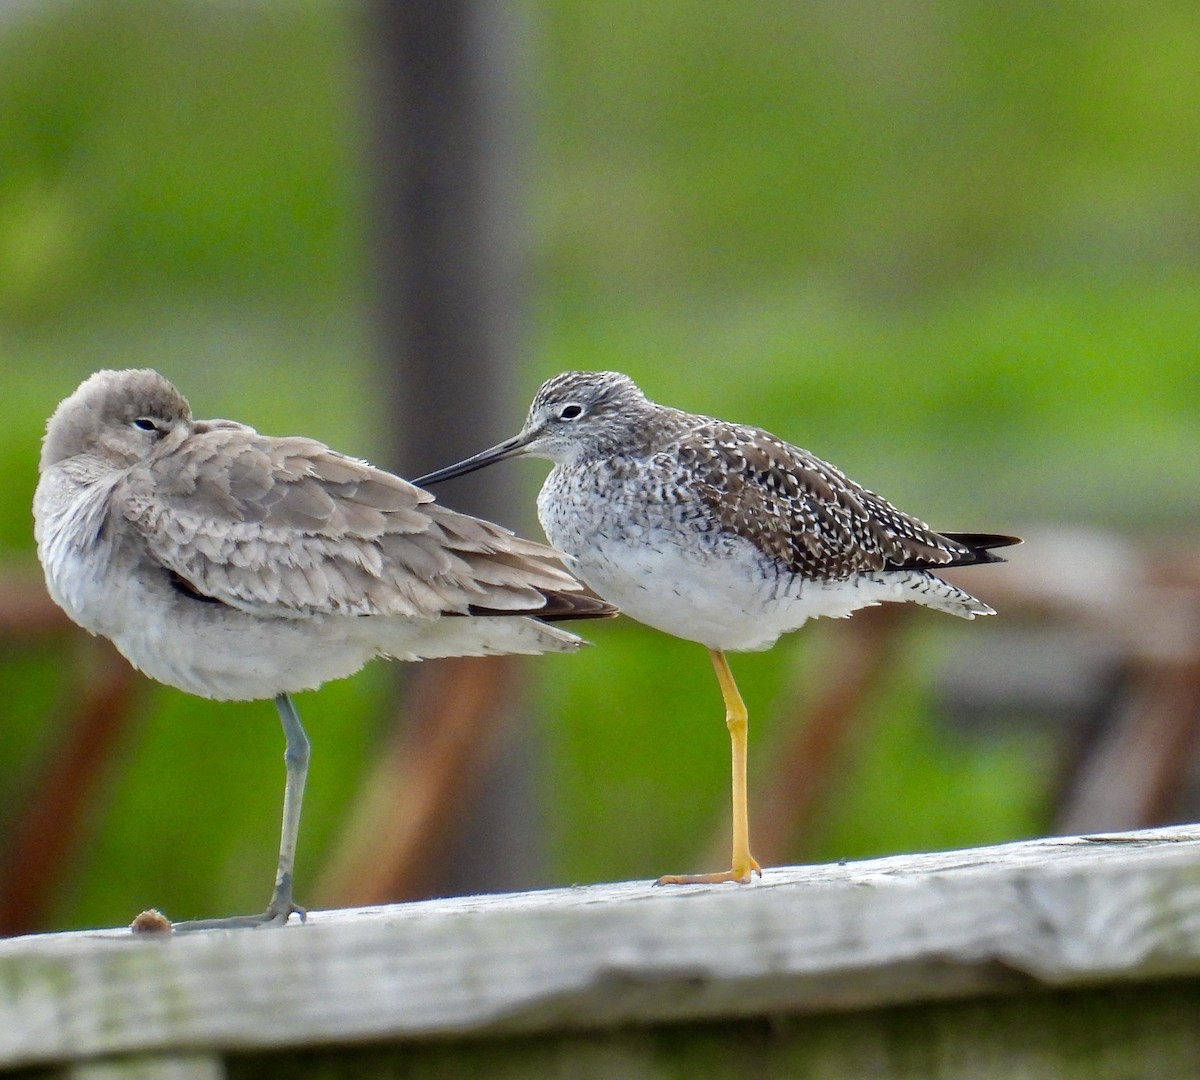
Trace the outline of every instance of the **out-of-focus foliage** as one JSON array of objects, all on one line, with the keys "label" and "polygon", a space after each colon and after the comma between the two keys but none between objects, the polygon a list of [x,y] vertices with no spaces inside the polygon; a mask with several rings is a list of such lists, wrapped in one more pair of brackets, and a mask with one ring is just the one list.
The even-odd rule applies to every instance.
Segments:
[{"label": "out-of-focus foliage", "polygon": [[117,3],[57,3],[21,8],[0,25],[0,155],[0,311],[9,322],[52,323],[82,308],[125,303],[148,290],[159,307],[172,301],[269,302],[336,310],[359,275],[354,111],[360,89],[348,24],[335,5],[315,3]]},{"label": "out-of-focus foliage", "polygon": [[[1017,530],[1034,519],[1174,531],[1194,542],[1200,459],[1200,102],[1193,85],[1200,12],[1192,3],[815,4],[524,0],[530,130],[527,211],[534,289],[526,389],[563,367],[626,369],[660,400],[765,426],[826,456],[905,507],[948,527]],[[55,402],[98,366],[153,364],[176,380],[202,414],[235,416],[273,433],[305,431],[367,457],[385,443],[364,323],[369,32],[365,10],[344,0],[62,0],[0,5],[0,350],[5,392],[0,441],[0,548],[18,561],[32,559],[29,516],[39,431]],[[725,811],[727,759],[717,691],[702,650],[625,624],[588,629],[599,647],[538,665],[547,749],[539,767],[553,842],[549,881],[689,871]],[[57,925],[120,921],[134,892],[180,916],[259,907],[273,860],[280,784],[278,729],[269,704],[216,706],[161,689],[146,698],[121,768],[109,777]],[[1029,727],[986,742],[949,733],[929,717],[928,672],[949,637],[993,632],[928,615],[859,731],[853,768],[805,853],[831,856],[1002,838],[1042,827],[1047,742]],[[312,874],[362,763],[384,680],[380,669],[302,700],[315,751],[299,877]],[[752,715],[752,769],[761,776],[786,725],[781,702],[820,665],[817,625],[768,654],[733,659]],[[0,745],[0,777],[18,777],[45,734],[53,657],[9,657],[0,671],[10,701]],[[20,796],[0,782],[0,814]],[[541,468],[520,464],[531,493]]]}]

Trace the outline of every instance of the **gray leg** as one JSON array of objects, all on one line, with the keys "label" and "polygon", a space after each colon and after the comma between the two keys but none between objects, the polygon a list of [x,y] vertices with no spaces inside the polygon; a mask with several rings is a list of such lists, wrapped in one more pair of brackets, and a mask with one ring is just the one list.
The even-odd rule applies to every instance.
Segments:
[{"label": "gray leg", "polygon": [[285,925],[291,913],[297,913],[304,922],[305,910],[292,900],[293,873],[303,798],[310,753],[310,744],[293,703],[287,694],[280,694],[275,699],[285,737],[285,762],[286,774],[280,851],[273,895],[266,911],[258,916],[234,916],[226,918],[190,921],[172,924],[175,931],[272,926]]},{"label": "gray leg", "polygon": [[310,756],[310,743],[289,695],[280,694],[275,699],[285,735],[285,759],[286,776],[281,841],[275,888],[267,913],[276,915],[281,923],[286,922],[289,915],[296,911],[304,921],[305,911],[292,901],[292,882],[303,798]]}]

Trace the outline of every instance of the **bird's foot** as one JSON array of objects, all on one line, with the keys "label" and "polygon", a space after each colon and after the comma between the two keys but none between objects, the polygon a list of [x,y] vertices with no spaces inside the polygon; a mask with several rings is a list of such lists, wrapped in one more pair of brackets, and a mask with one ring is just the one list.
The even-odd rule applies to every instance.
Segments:
[{"label": "bird's foot", "polygon": [[708,884],[731,882],[742,884],[749,883],[755,875],[762,877],[762,868],[752,856],[747,856],[745,860],[739,860],[727,871],[708,874],[680,875],[664,875],[654,882],[654,886],[669,885]]},{"label": "bird's foot", "polygon": [[225,917],[216,919],[192,920],[172,924],[173,932],[188,932],[198,930],[229,929],[254,929],[286,925],[293,913],[299,915],[301,924],[306,921],[307,910],[292,900],[290,876],[279,880],[266,911],[258,915]]},{"label": "bird's foot", "polygon": [[275,911],[269,908],[261,914],[245,916],[233,916],[213,919],[191,920],[172,924],[172,932],[188,932],[200,930],[252,929],[280,926],[286,924],[291,914],[295,913],[300,915],[301,922],[305,922],[306,910],[294,904],[288,911]]}]

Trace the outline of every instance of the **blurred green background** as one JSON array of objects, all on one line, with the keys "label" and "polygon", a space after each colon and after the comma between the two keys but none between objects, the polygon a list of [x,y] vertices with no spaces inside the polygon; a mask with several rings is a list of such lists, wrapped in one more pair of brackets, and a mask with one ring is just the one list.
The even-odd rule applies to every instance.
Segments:
[{"label": "blurred green background", "polygon": [[[1188,1],[768,3],[529,0],[520,4],[529,123],[525,205],[533,296],[518,400],[564,367],[624,369],[660,401],[763,426],[832,460],[895,503],[947,528],[1016,531],[1035,523],[1083,524],[1194,542],[1200,489],[1200,95],[1195,94],[1200,8]],[[304,432],[387,466],[370,322],[363,8],[334,0],[66,0],[0,5],[0,356],[4,379],[0,550],[9,566],[32,565],[31,505],[39,436],[54,405],[97,367],[154,365],[179,385],[200,415],[232,416],[273,434]],[[702,649],[622,623],[585,630],[599,647],[536,667],[540,752],[533,764],[545,824],[543,885],[690,871],[726,823],[728,755],[717,689]],[[279,727],[269,703],[212,704],[159,688],[139,699],[139,719],[102,787],[51,926],[117,924],[151,902],[182,916],[259,909],[276,851],[281,780]],[[990,635],[1000,620],[967,625],[921,612],[886,691],[870,701],[846,776],[795,855],[818,859],[1000,840],[1045,829],[1050,734],[1029,723],[973,738],[938,721],[930,676],[957,635]],[[380,666],[299,700],[315,748],[299,867],[301,900],[370,756],[388,679]],[[9,650],[1,659],[7,706],[0,727],[0,815],[20,804],[30,762],[55,741],[52,688],[63,661],[44,650]],[[751,712],[752,775],[782,736],[782,704],[822,662],[820,623],[765,653],[732,661]],[[508,523],[536,533],[531,504],[543,468],[522,464],[529,513]]]}]

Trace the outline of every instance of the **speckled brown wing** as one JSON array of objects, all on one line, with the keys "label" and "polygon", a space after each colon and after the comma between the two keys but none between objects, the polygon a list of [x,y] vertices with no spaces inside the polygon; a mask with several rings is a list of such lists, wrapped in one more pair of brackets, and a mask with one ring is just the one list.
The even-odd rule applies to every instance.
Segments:
[{"label": "speckled brown wing", "polygon": [[696,479],[700,495],[722,529],[743,537],[790,572],[814,579],[839,580],[857,572],[876,571],[891,567],[932,568],[970,560],[970,549],[940,534],[853,481],[834,466],[763,431],[713,420],[683,436],[675,452]]},{"label": "speckled brown wing", "polygon": [[[131,469],[114,495],[119,511],[139,531],[151,555],[200,595],[259,613],[436,616],[449,613],[538,611],[547,608],[547,597],[582,588],[558,563],[552,549],[517,537],[498,526],[436,505],[432,496],[393,475],[337,453],[311,438],[270,438],[231,421],[197,422],[189,435]],[[555,601],[549,612],[570,607]]]}]

